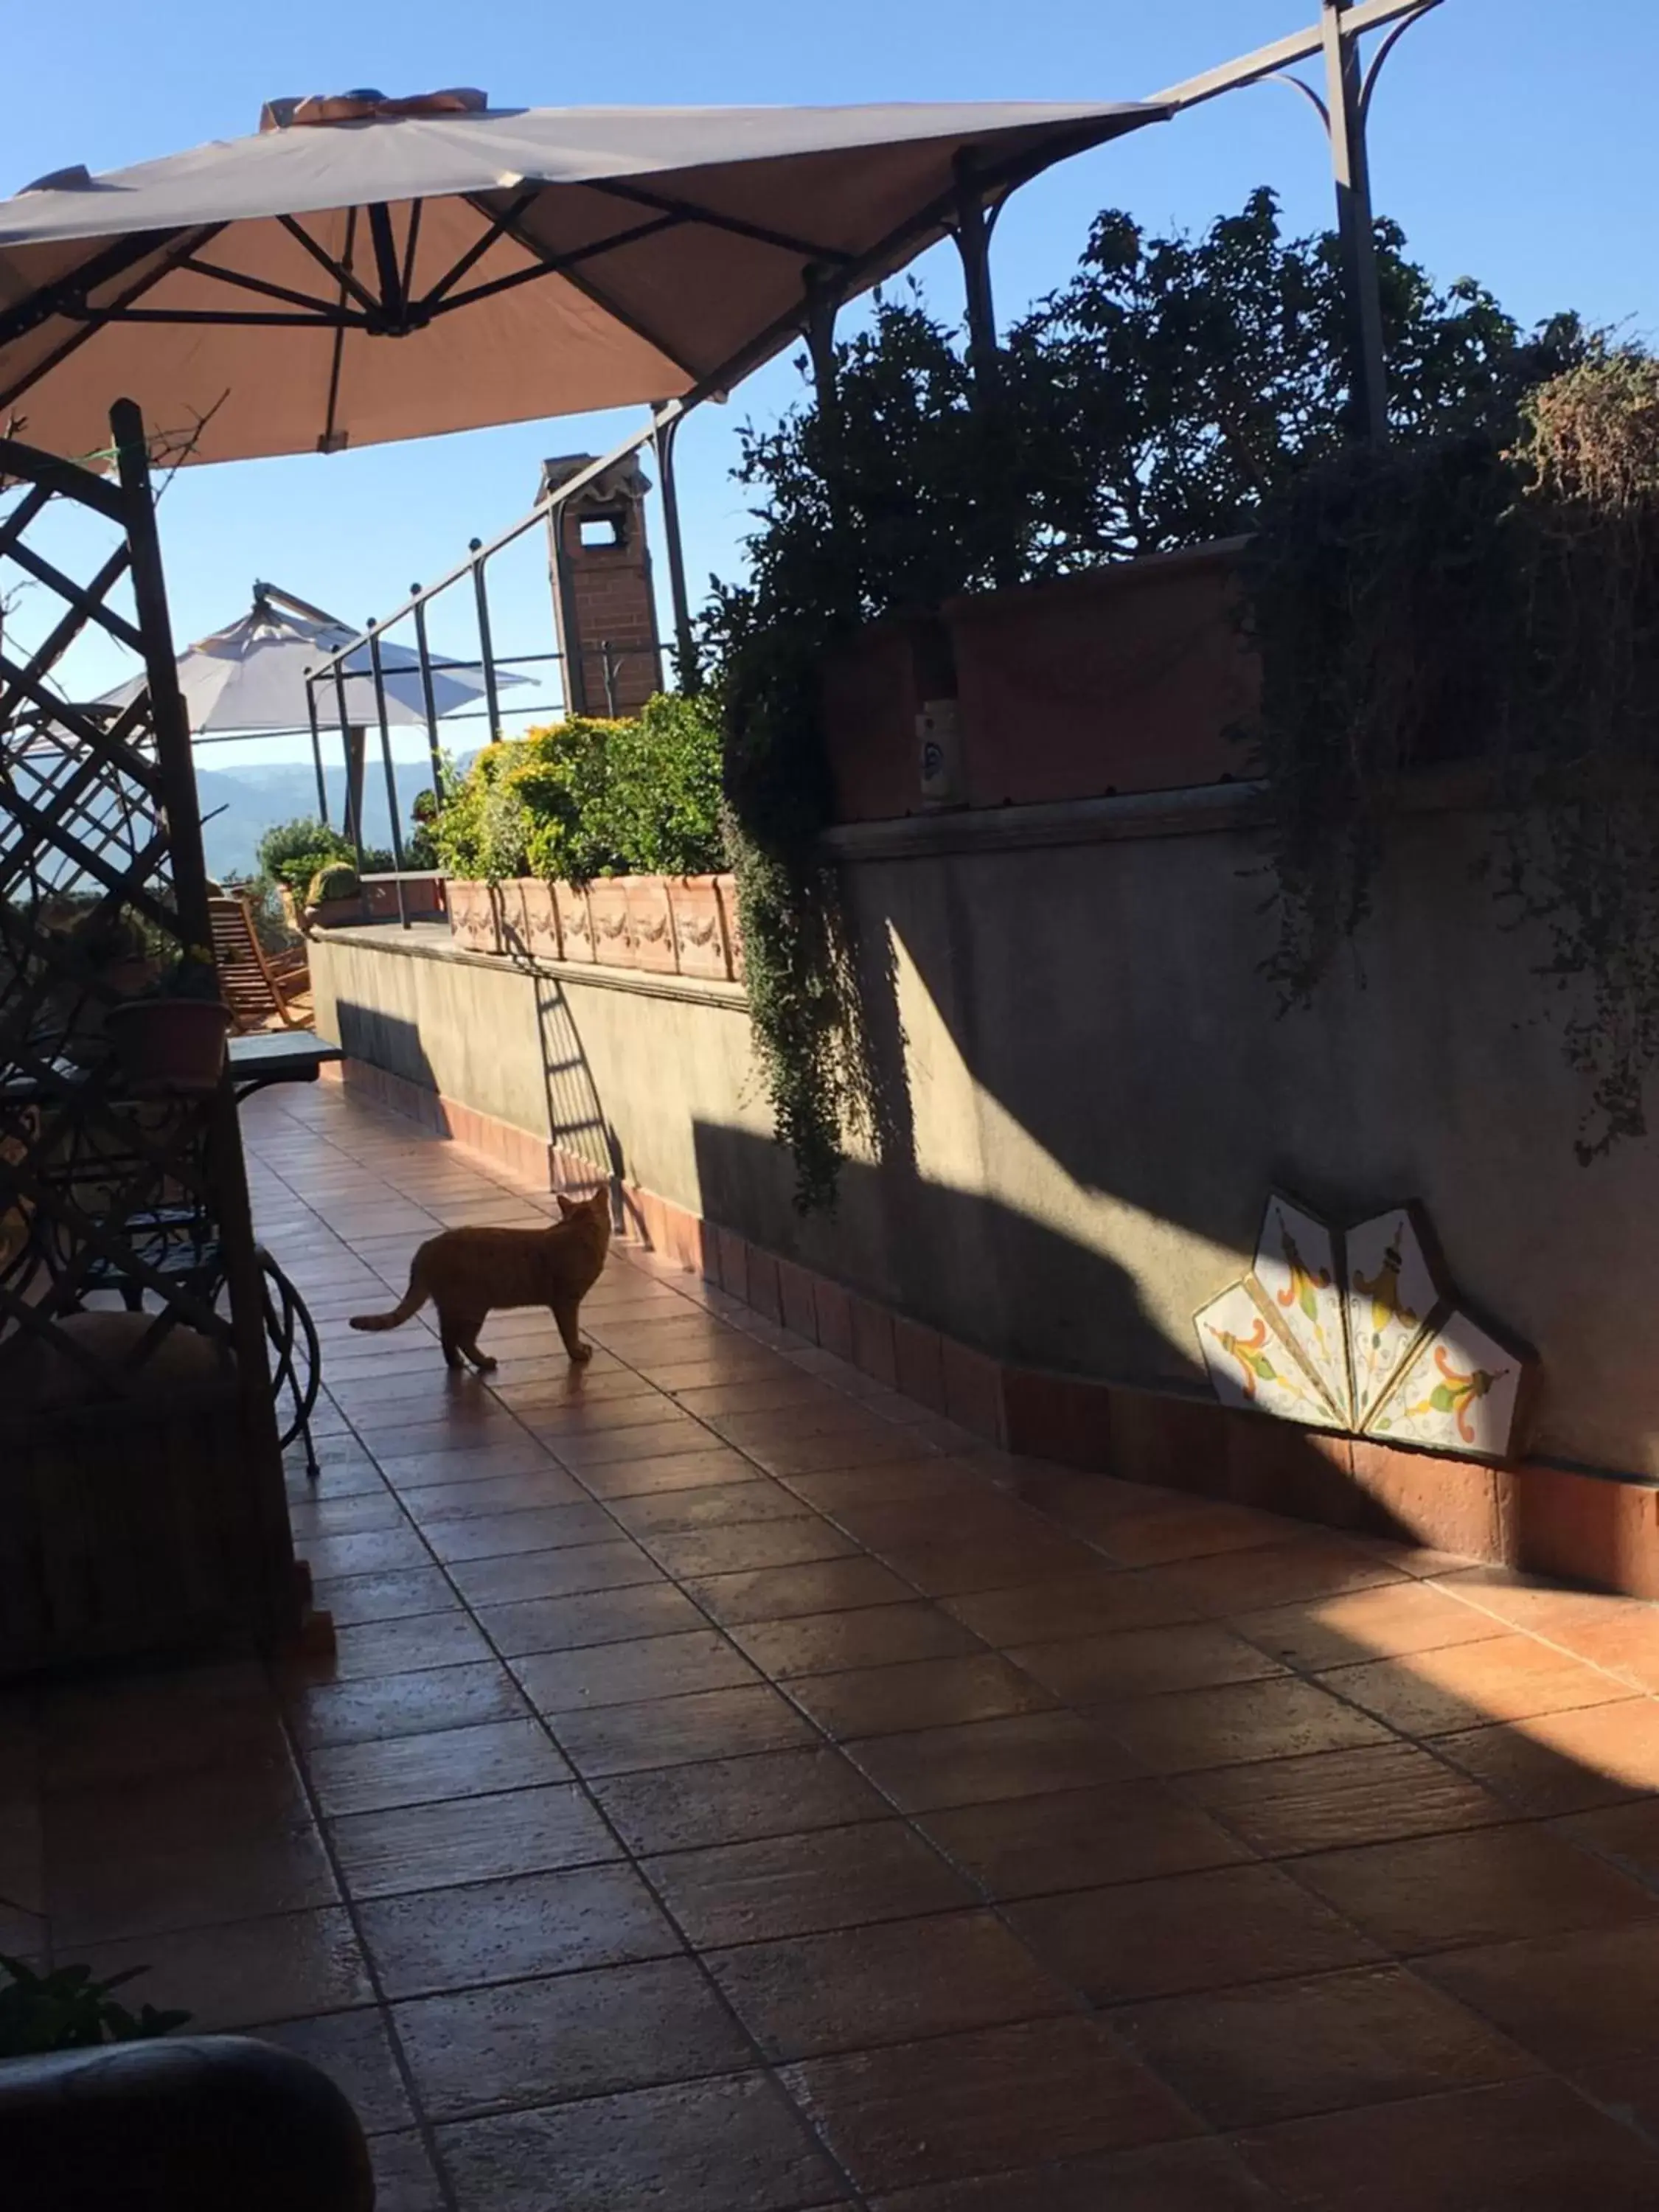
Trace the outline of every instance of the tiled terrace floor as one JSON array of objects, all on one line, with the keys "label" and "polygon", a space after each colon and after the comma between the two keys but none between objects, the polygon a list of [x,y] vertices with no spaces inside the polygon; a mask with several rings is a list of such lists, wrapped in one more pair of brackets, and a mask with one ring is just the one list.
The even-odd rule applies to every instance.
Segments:
[{"label": "tiled terrace floor", "polygon": [[0,1946],[152,1969],[139,1990],[213,2027],[258,2027],[337,2072],[375,2137],[386,2212],[769,2212],[830,2205],[903,2212],[1237,2212],[1277,2204],[1352,2212],[1617,2212],[1659,2202],[1659,1624],[1653,1611],[992,1455],[694,1283],[619,1253],[586,1310],[600,1352],[578,1382],[538,1316],[497,1318],[492,1385],[447,1377],[424,1326],[372,1341],[345,1329],[349,1311],[389,1303],[413,1245],[441,1222],[531,1220],[548,1210],[458,1152],[328,1088],[264,1097],[247,1112],[262,1230],[311,1299],[328,1341],[320,1486],[293,1478],[295,1534],[340,1627],[332,1668],[231,1664],[12,1698],[0,1715],[9,1792],[0,1830]]}]

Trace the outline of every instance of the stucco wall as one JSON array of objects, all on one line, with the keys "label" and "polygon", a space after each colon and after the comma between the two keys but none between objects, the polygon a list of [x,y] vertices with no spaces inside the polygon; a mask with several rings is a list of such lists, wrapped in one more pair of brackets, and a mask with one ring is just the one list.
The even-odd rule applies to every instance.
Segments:
[{"label": "stucco wall", "polygon": [[[1537,1345],[1545,1364],[1533,1449],[1614,1469],[1659,1473],[1659,1369],[1650,1354],[1648,1312],[1659,1243],[1659,1147],[1643,1139],[1583,1168],[1573,1155],[1584,1091],[1560,1052],[1561,998],[1534,973],[1544,948],[1508,927],[1471,869],[1490,833],[1480,815],[1426,812],[1402,826],[1376,894],[1376,917],[1310,1014],[1279,1016],[1259,967],[1271,937],[1248,800],[1218,797],[1201,834],[1125,835],[1096,809],[1085,842],[1023,842],[1019,823],[848,832],[847,876],[868,952],[866,1000],[896,1131],[879,1166],[866,1150],[849,1167],[836,1219],[803,1221],[791,1207],[788,1163],[774,1145],[744,1016],[720,990],[599,987],[563,971],[537,979],[473,959],[416,958],[335,941],[315,961],[325,1027],[330,993],[357,1007],[331,1029],[349,1049],[528,1128],[597,1116],[614,1135],[616,1161],[632,1179],[1004,1358],[1130,1382],[1192,1388],[1199,1380],[1190,1315],[1247,1261],[1267,1188],[1275,1182],[1348,1219],[1409,1196],[1425,1202],[1465,1296]],[[570,1060],[574,1037],[586,1092],[550,1093],[542,1063]],[[415,1027],[430,1072],[393,1056]],[[1030,817],[1054,838],[1054,809]]]}]

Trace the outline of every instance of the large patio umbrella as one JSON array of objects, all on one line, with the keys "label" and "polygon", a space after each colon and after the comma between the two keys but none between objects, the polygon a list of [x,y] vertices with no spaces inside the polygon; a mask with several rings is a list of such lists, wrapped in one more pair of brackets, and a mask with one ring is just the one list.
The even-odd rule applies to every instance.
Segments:
[{"label": "large patio umbrella", "polygon": [[[305,675],[328,656],[343,651],[360,634],[353,627],[268,583],[255,582],[252,609],[237,621],[191,646],[176,661],[180,687],[192,735],[304,730],[309,726]],[[330,680],[316,685],[317,718],[325,725],[366,726],[377,722],[378,711],[368,650],[360,647],[344,665],[349,672],[339,688]],[[386,640],[380,647],[387,723],[427,726],[428,715],[418,653]],[[429,658],[433,714],[440,717],[476,702],[485,690],[481,663],[466,664],[433,655]],[[124,708],[146,687],[142,676],[105,695],[100,704]],[[495,677],[498,686],[524,683],[526,678],[505,670]]]},{"label": "large patio umbrella", "polygon": [[[487,690],[483,666],[429,654],[423,681],[419,653],[388,641],[380,642],[381,698],[376,697],[369,652],[361,646],[343,662],[340,681],[319,681],[308,694],[305,676],[327,656],[343,653],[360,634],[346,623],[271,584],[255,580],[251,611],[234,623],[191,646],[176,661],[179,686],[192,736],[310,730],[320,811],[326,819],[329,802],[318,725],[339,726],[345,746],[347,828],[356,836],[362,825],[366,731],[373,724],[425,726],[432,745],[434,787],[440,777],[435,720],[476,702]],[[140,676],[104,695],[98,704],[119,710],[144,690],[148,679]],[[388,746],[385,763],[396,845],[395,779]],[[494,672],[496,688],[523,684],[527,678],[499,667]]]},{"label": "large patio umbrella", "polygon": [[806,301],[849,298],[891,273],[962,220],[1054,162],[1164,116],[1162,105],[1079,103],[738,109],[492,109],[474,92],[392,101],[368,94],[269,105],[259,133],[100,176],[64,169],[0,204],[0,410],[33,445],[75,457],[104,449],[112,400],[131,397],[165,450],[192,462],[325,450],[502,422],[720,392],[798,337]]}]

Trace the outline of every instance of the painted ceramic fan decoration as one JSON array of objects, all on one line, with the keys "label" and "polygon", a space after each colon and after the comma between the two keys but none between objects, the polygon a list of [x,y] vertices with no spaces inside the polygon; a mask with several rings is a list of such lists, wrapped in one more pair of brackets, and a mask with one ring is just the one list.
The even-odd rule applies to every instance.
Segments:
[{"label": "painted ceramic fan decoration", "polygon": [[1275,1192],[1268,1197],[1251,1272],[1201,1308],[1194,1318],[1205,1366],[1220,1401],[1297,1423],[1463,1456],[1503,1460],[1516,1449],[1519,1414],[1536,1359],[1530,1351],[1474,1319],[1457,1301],[1422,1208],[1413,1202],[1391,1208],[1344,1231],[1334,1227],[1289,1197]]}]

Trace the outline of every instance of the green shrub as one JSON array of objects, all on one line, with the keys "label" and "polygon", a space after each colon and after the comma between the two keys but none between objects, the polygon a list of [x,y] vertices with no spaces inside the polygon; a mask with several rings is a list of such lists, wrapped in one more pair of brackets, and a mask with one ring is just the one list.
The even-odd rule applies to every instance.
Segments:
[{"label": "green shrub", "polygon": [[717,725],[696,699],[659,696],[636,718],[611,721],[578,715],[483,750],[430,818],[430,843],[436,864],[455,878],[499,881],[525,873],[580,883],[606,873],[708,873],[724,865],[720,816],[720,738]]},{"label": "green shrub", "polygon": [[348,863],[335,861],[319,870],[311,882],[307,894],[307,903],[317,906],[327,901],[350,899],[359,896],[362,883],[356,867]]},{"label": "green shrub", "polygon": [[258,873],[274,879],[297,895],[303,892],[319,870],[334,860],[355,859],[353,849],[344,836],[315,817],[301,817],[272,826],[261,838],[257,854]]}]

